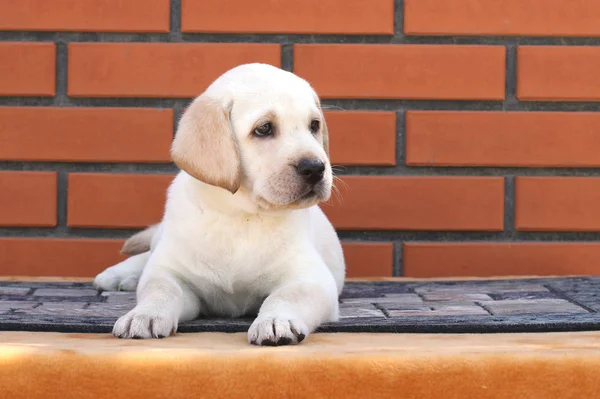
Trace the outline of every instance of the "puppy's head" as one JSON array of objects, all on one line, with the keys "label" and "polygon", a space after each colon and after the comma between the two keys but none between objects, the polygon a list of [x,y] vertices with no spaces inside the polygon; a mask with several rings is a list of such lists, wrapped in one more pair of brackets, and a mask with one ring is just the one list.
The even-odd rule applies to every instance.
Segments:
[{"label": "puppy's head", "polygon": [[327,201],[331,195],[332,175],[328,152],[328,131],[317,94],[306,81],[291,73],[266,64],[245,64],[232,69],[222,75],[201,95],[193,101],[181,118],[171,151],[174,162],[190,175],[207,184],[246,196],[263,210],[301,208],[313,205],[321,201]]}]

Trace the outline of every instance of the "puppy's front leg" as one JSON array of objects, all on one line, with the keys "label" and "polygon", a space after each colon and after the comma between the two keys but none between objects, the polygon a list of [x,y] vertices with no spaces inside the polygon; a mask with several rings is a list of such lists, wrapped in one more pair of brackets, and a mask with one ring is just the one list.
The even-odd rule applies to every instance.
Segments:
[{"label": "puppy's front leg", "polygon": [[198,296],[185,284],[166,271],[155,267],[142,276],[137,290],[137,305],[130,312],[118,319],[113,328],[113,335],[122,338],[132,338],[136,339],[149,338],[162,338],[174,334],[180,321],[192,320],[199,315],[200,303]]},{"label": "puppy's front leg", "polygon": [[108,291],[114,290],[119,291],[135,291],[141,276],[150,256],[150,251],[134,255],[115,265],[108,268],[101,273],[97,275],[93,283],[95,288]]},{"label": "puppy's front leg", "polygon": [[339,312],[337,290],[333,276],[327,272],[323,272],[308,278],[302,278],[298,279],[291,277],[290,281],[283,284],[267,297],[261,307],[258,316],[254,321],[248,332],[248,339],[250,343],[258,345],[275,346],[282,345],[297,344],[301,342],[323,322],[337,320]]}]

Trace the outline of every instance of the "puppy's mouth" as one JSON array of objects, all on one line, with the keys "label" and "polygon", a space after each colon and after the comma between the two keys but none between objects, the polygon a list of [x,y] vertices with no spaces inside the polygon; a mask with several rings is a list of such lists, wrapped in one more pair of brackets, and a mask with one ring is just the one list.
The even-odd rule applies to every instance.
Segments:
[{"label": "puppy's mouth", "polygon": [[257,201],[263,209],[280,210],[289,209],[287,210],[305,208],[313,205],[324,199],[325,194],[323,189],[318,185],[307,188],[294,199],[287,203],[283,204],[284,203],[277,204],[269,201],[263,197],[258,197]]},{"label": "puppy's mouth", "polygon": [[313,189],[315,188],[310,188],[306,193],[301,195],[296,202],[299,201],[307,200],[312,199],[317,196],[317,192]]},{"label": "puppy's mouth", "polygon": [[317,185],[309,187],[294,200],[290,205],[293,206],[309,206],[320,201],[325,199],[325,191],[321,185],[317,184]]}]

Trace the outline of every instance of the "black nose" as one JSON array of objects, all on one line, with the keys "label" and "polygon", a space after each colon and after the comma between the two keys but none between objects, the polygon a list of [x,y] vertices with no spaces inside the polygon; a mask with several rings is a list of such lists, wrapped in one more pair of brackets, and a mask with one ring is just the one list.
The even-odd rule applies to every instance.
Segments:
[{"label": "black nose", "polygon": [[302,159],[298,164],[296,168],[299,174],[304,178],[306,182],[313,185],[319,182],[323,177],[324,172],[325,168],[325,164],[321,160],[317,159]]}]

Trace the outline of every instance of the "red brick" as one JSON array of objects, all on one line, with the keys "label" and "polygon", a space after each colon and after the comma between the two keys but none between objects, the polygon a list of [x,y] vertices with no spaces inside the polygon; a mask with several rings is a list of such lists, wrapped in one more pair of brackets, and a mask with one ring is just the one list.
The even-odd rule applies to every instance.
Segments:
[{"label": "red brick", "polygon": [[0,143],[0,159],[14,161],[53,161],[76,162],[170,162],[169,148],[173,137],[173,113],[172,109],[114,108],[67,108],[45,107],[0,107]]},{"label": "red brick", "polygon": [[0,238],[0,275],[9,276],[49,276],[72,277],[93,277],[100,272],[126,258],[119,253],[124,240],[94,239],[61,239],[39,238]]},{"label": "red brick", "polygon": [[502,100],[505,96],[505,48],[501,46],[467,45],[399,45],[377,44],[294,44],[294,72],[311,82],[322,98],[435,99],[461,99]]},{"label": "red brick", "polygon": [[502,112],[408,111],[406,115],[406,161],[408,165],[451,166],[495,166],[552,167],[600,167],[600,114],[579,112]]},{"label": "red brick", "polygon": [[600,67],[600,48],[589,46],[519,46],[517,50],[517,97],[522,100],[580,101],[586,100],[593,101],[600,100],[600,75],[598,71]]},{"label": "red brick", "polygon": [[305,34],[394,34],[394,0],[379,0],[372,2],[361,0],[305,0],[301,1],[277,0],[255,0],[250,2],[245,0],[229,0],[225,2],[221,0],[182,0],[182,32],[246,33],[280,33]]},{"label": "red brick", "polygon": [[5,171],[0,173],[0,226],[28,226],[51,227],[56,225],[57,221],[57,174],[53,172],[19,172]]},{"label": "red brick", "polygon": [[454,0],[450,1],[428,0],[404,0],[404,33],[410,35],[457,35],[548,36],[600,36],[600,25],[597,20],[600,13],[600,4],[593,0],[578,0],[575,4],[570,1],[524,0]]},{"label": "red brick", "polygon": [[600,275],[600,244],[576,242],[568,243],[535,242],[519,243],[483,242],[441,243],[405,243],[403,251],[403,264],[404,276],[411,277],[467,277],[522,276]]},{"label": "red brick", "polygon": [[[124,240],[114,239],[80,239],[28,238],[0,238],[0,275],[7,276],[46,276],[69,277],[93,277],[107,268],[127,258],[119,253]],[[388,277],[392,275],[393,247],[392,243],[365,243],[343,242],[347,265],[348,277]]]},{"label": "red brick", "polygon": [[71,227],[105,227],[128,228],[141,228],[157,222],[162,219],[166,198],[166,191],[174,176],[168,175],[112,174],[70,173],[68,179],[68,200],[67,225]]},{"label": "red brick", "polygon": [[82,1],[76,0],[0,0],[0,30],[16,31],[20,30],[29,31],[61,31],[102,32],[169,32],[169,0],[86,0]]},{"label": "red brick", "polygon": [[600,178],[594,177],[518,177],[516,181],[515,194],[515,225],[518,230],[541,231],[600,231]]},{"label": "red brick", "polygon": [[244,63],[259,62],[280,66],[280,44],[216,43],[70,43],[68,65],[68,92],[70,96],[107,97],[115,96],[126,97],[152,97],[187,98],[199,95],[215,79],[227,70]]},{"label": "red brick", "polygon": [[340,194],[332,199],[329,204],[324,204],[322,208],[330,218],[335,227],[341,230],[472,230],[499,231],[503,229],[504,207],[504,179],[499,177],[403,177],[381,176],[344,176],[342,184],[338,183]]},{"label": "red brick", "polygon": [[0,87],[0,96],[55,96],[56,55],[56,48],[54,43],[46,43],[0,42]]},{"label": "red brick", "polygon": [[332,164],[351,165],[396,165],[396,115],[392,112],[335,111],[327,111],[325,115],[330,137],[330,152]]},{"label": "red brick", "polygon": [[393,273],[393,243],[347,242],[342,242],[346,264],[346,276],[350,278],[363,277],[391,277]]},{"label": "red brick", "polygon": [[[503,178],[491,177],[380,177],[346,176],[339,184],[341,200],[337,197],[322,207],[337,228],[344,230],[475,230],[497,231],[503,229],[503,217],[504,185]],[[168,175],[126,175],[77,173],[69,175],[68,225],[72,227],[143,227],[161,220],[165,200],[165,192],[173,176]]]}]

